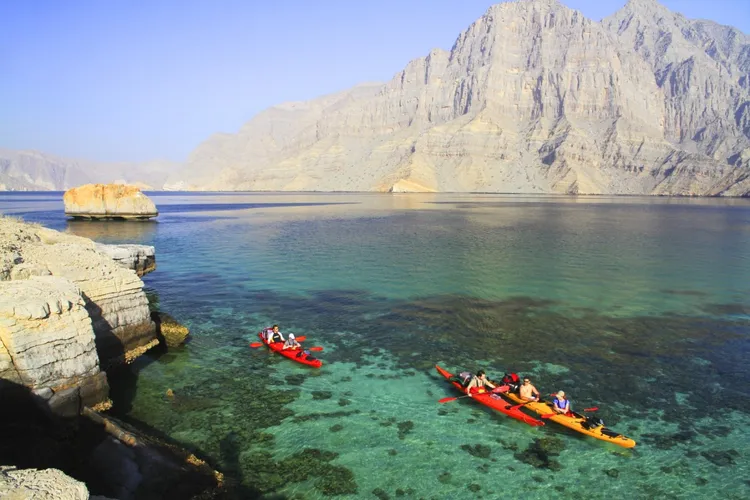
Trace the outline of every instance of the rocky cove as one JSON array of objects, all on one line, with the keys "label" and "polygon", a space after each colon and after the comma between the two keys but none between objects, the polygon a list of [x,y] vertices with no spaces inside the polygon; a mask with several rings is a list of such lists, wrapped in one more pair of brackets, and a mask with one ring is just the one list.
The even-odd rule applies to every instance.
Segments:
[{"label": "rocky cove", "polygon": [[[186,498],[220,487],[221,475],[185,449],[164,438],[149,434],[106,414],[111,407],[110,382],[119,378],[123,367],[147,351],[157,349],[166,350],[183,342],[189,332],[172,318],[150,306],[141,276],[155,269],[155,247],[139,245],[106,245],[8,217],[0,217],[0,418],[4,436],[0,446],[0,462],[4,467],[0,474],[0,496],[13,493],[24,499],[45,490],[49,496],[33,498],[59,498],[48,485],[66,477],[42,469],[57,469],[85,484],[91,492],[118,499],[159,497]],[[68,498],[88,498],[87,488],[63,488]],[[20,469],[41,469],[38,475]]]}]

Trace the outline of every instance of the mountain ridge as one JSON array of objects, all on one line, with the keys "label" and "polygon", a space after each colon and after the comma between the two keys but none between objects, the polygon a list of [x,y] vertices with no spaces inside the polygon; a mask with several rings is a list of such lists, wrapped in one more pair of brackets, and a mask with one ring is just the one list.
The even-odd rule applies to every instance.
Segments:
[{"label": "mountain ridge", "polygon": [[[554,0],[520,0],[493,5],[456,38],[451,50],[433,49],[424,57],[413,59],[387,83],[363,84],[309,101],[282,103],[260,112],[233,134],[214,134],[194,149],[183,168],[166,172],[162,186],[196,190],[323,191],[468,191],[535,193],[694,195],[747,196],[750,192],[750,37],[735,28],[703,20],[690,20],[652,0],[632,0],[612,15],[596,22]],[[3,174],[0,154],[0,184]]]}]

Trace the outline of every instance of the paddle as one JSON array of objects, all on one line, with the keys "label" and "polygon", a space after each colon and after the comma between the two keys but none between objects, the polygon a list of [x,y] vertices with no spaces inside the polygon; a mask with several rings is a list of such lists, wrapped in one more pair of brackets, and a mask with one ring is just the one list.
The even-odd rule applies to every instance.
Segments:
[{"label": "paddle", "polygon": [[452,397],[447,397],[442,399],[437,402],[441,403],[445,403],[457,400],[458,399],[466,397],[469,397],[469,395],[462,395],[464,396]]},{"label": "paddle", "polygon": [[[544,419],[548,419],[554,416],[560,414],[558,413],[553,413],[549,414],[541,415],[539,416]],[[599,407],[590,407],[592,408],[587,408],[580,411],[584,412],[590,412],[597,411]]]},{"label": "paddle", "polygon": [[[254,342],[249,344],[251,348],[257,348],[262,346],[265,344],[262,342]],[[295,339],[299,342],[303,342],[306,338],[306,336],[299,336]]]}]

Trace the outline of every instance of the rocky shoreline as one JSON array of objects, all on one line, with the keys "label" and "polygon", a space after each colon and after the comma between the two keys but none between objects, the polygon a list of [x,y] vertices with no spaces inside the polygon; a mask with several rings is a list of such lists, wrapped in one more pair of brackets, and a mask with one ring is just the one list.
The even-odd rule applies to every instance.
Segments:
[{"label": "rocky shoreline", "polygon": [[[57,469],[86,484],[92,492],[121,500],[144,497],[188,498],[220,488],[221,476],[189,452],[100,413],[112,407],[107,373],[158,346],[163,350],[183,343],[189,331],[168,315],[150,309],[141,276],[156,269],[155,248],[141,245],[106,245],[0,215],[0,397],[3,401],[0,424],[10,437],[0,444],[0,464],[24,469]],[[3,469],[0,473],[0,495],[13,494],[20,498],[55,498],[35,492],[34,480],[46,484],[41,474],[58,477],[43,470],[37,474]],[[69,498],[88,498],[87,493]]]}]

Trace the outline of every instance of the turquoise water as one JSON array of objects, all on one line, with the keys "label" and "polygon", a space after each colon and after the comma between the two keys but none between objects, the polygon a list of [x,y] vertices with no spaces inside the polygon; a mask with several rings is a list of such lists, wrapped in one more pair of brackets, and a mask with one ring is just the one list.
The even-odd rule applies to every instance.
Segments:
[{"label": "turquoise water", "polygon": [[[125,373],[111,376],[116,415],[178,441],[223,471],[235,498],[284,495],[290,498],[572,498],[746,498],[749,494],[750,371],[746,362],[750,348],[750,200],[464,195],[296,194],[151,194],[161,213],[156,223],[66,222],[59,193],[0,194],[0,211],[104,242],[132,242],[156,245],[158,270],[143,278],[156,305],[191,327],[192,341],[161,356],[144,356]],[[436,362],[453,372],[483,368],[496,377],[509,370],[529,375],[543,394],[564,388],[578,409],[597,405],[606,425],[635,439],[639,445],[630,451],[549,425],[534,429],[464,399],[439,405],[438,400],[455,394],[433,369]],[[315,371],[248,345],[260,328],[273,323],[308,338],[308,344],[322,346],[323,368]]]}]

